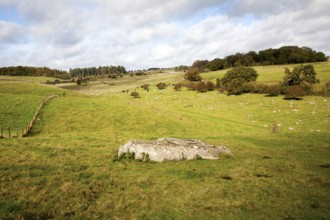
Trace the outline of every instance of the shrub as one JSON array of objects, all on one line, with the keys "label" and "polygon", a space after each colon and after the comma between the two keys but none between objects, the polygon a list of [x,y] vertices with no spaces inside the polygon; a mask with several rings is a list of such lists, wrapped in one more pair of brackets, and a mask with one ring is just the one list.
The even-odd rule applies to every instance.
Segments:
[{"label": "shrub", "polygon": [[174,85],[174,90],[177,91],[181,91],[182,85],[183,84],[179,83]]},{"label": "shrub", "polygon": [[206,84],[207,91],[213,91],[215,87],[215,84],[213,82],[209,81],[207,81]]},{"label": "shrub", "polygon": [[186,84],[185,83],[185,87],[189,90],[196,91],[197,89],[197,85],[196,87],[197,83],[193,82],[191,82]]},{"label": "shrub", "polygon": [[268,86],[264,84],[260,83],[255,83],[254,86],[253,93],[264,94],[268,93],[267,92]]},{"label": "shrub", "polygon": [[147,91],[149,91],[149,86],[151,85],[147,84],[145,84],[140,87]]},{"label": "shrub", "polygon": [[304,90],[298,85],[294,85],[296,86],[290,86],[285,88],[284,90],[285,98],[283,98],[289,100],[293,99],[296,100],[300,100],[305,94]]},{"label": "shrub", "polygon": [[302,90],[307,94],[305,95],[309,95],[313,94],[313,85],[306,81],[302,81],[299,86],[303,89]]},{"label": "shrub", "polygon": [[198,82],[196,85],[195,89],[199,92],[201,93],[209,91],[208,90],[205,82]]},{"label": "shrub", "polygon": [[166,84],[161,82],[156,85],[159,90],[160,90],[166,89]]},{"label": "shrub", "polygon": [[217,78],[216,81],[216,86],[215,84],[216,88],[221,88],[222,87],[221,80],[222,79]]},{"label": "shrub", "polygon": [[325,87],[326,91],[330,92],[330,80],[329,80],[325,83]]},{"label": "shrub", "polygon": [[200,76],[198,68],[191,67],[193,68],[189,68],[186,73],[184,77],[186,78],[184,79],[186,79],[193,82],[197,81],[201,81],[202,79],[202,77]]},{"label": "shrub", "polygon": [[[221,80],[220,85],[221,83],[221,86],[225,87],[229,95],[238,95],[244,92],[243,84],[249,82],[256,81],[256,80],[258,76],[257,72],[252,68],[250,67],[246,67],[240,66],[228,71],[227,72]],[[251,88],[248,89],[251,90]]]},{"label": "shrub", "polygon": [[82,80],[79,78],[77,80],[76,78],[76,83],[77,85],[81,85]]},{"label": "shrub", "polygon": [[242,93],[250,93],[254,91],[254,84],[250,83],[243,83],[241,87],[241,89],[240,87]]},{"label": "shrub", "polygon": [[243,79],[239,78],[235,78],[237,79],[233,79],[230,84],[227,84],[227,86],[225,88],[229,96],[230,95],[239,95],[243,93],[242,86],[244,82]]},{"label": "shrub", "polygon": [[266,92],[268,96],[277,96],[281,94],[282,90],[282,89],[281,85],[277,84],[276,85],[272,85],[268,86],[266,90],[264,91]]},{"label": "shrub", "polygon": [[323,90],[322,92],[324,96],[329,96],[330,94],[330,80],[328,80],[323,87],[322,91]]},{"label": "shrub", "polygon": [[132,97],[136,98],[140,98],[139,93],[135,91],[134,90],[131,94]]},{"label": "shrub", "polygon": [[221,87],[217,89],[219,93],[223,93],[227,90],[223,87]]}]

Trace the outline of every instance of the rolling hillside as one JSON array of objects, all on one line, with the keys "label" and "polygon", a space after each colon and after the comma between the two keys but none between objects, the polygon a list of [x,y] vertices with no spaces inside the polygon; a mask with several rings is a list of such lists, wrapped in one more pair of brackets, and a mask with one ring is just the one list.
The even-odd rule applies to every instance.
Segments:
[{"label": "rolling hillside", "polygon": [[[40,84],[45,78],[0,77],[0,124],[18,129],[30,120],[37,105],[47,94],[59,94],[43,110],[33,130],[33,135],[26,138],[0,139],[0,218],[17,219],[73,219],[183,219],[265,219],[271,216],[275,219],[326,219],[330,217],[329,176],[330,140],[329,119],[330,101],[328,97],[308,96],[299,101],[287,101],[280,97],[268,97],[256,94],[246,94],[239,96],[227,96],[216,91],[201,93],[184,90],[176,92],[172,87],[160,91],[153,85],[149,92],[137,87],[145,83],[154,85],[159,82],[176,83],[183,79],[183,73],[170,72],[137,77],[128,76],[114,80],[106,78],[93,81],[80,86],[63,84],[64,88]],[[174,137],[201,140],[214,145],[226,145],[236,156],[231,159],[182,161],[165,163],[114,161],[118,147],[130,140],[153,140],[161,137]],[[273,83],[282,79],[284,71],[282,66],[257,66],[260,81]],[[330,79],[330,62],[314,64],[322,83]],[[202,73],[203,79],[214,80],[222,76],[225,71]],[[121,90],[137,90],[142,98],[136,99]]]}]

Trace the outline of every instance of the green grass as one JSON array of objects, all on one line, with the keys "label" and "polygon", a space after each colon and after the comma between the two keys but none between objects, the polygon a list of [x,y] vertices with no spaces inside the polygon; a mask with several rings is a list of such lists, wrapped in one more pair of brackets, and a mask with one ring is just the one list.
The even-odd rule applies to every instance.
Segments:
[{"label": "green grass", "polygon": [[[329,98],[323,97],[306,97],[299,101],[287,101],[280,97],[273,98],[255,94],[236,96],[227,96],[216,92],[198,93],[184,90],[176,93],[172,88],[160,91],[152,86],[149,92],[137,88],[141,98],[135,99],[128,94],[119,92],[127,88],[133,89],[147,82],[154,84],[160,81],[174,83],[181,80],[183,75],[172,74],[144,76],[143,78],[127,77],[116,80],[107,80],[92,82],[73,92],[66,91],[66,96],[53,99],[43,110],[33,131],[34,135],[28,138],[0,140],[0,218],[8,218],[107,219],[291,219],[328,219],[330,215],[330,177],[329,170],[320,166],[330,162]],[[113,162],[119,145],[133,139],[153,140],[161,137],[196,138],[211,144],[227,146],[236,156],[232,159],[182,161],[161,163],[121,162]],[[0,85],[0,94],[1,118],[5,121],[10,118],[10,112],[31,108],[47,94],[62,94],[64,90],[51,86],[27,83],[22,86],[15,86],[16,82],[7,82]],[[82,95],[76,92],[91,94],[91,89],[100,96]],[[20,101],[21,108],[14,108],[22,96],[26,102]],[[271,132],[274,125],[280,125],[275,133]],[[21,115],[23,121],[30,116]],[[232,180],[224,179],[223,176],[230,176]],[[329,78],[329,72],[324,72],[324,76]],[[12,111],[3,110],[2,105]],[[14,123],[15,119],[9,119]]]},{"label": "green grass", "polygon": [[155,85],[160,82],[169,83],[175,83],[180,82],[183,78],[184,72],[165,72],[163,73],[158,73],[150,74],[142,76],[136,76],[132,77],[126,74],[123,78],[112,79],[106,78],[100,78],[95,81],[90,81],[79,86],[74,83],[70,84],[60,84],[57,86],[67,89],[74,90],[81,93],[89,95],[110,95],[114,93],[119,92],[123,90],[130,89],[131,91],[144,84],[150,84]]},{"label": "green grass", "polygon": [[[5,81],[0,81],[0,121],[0,126],[2,126],[5,131],[6,136],[8,132],[7,128],[11,128],[12,132],[16,133],[16,130],[19,129],[20,134],[22,128],[26,127],[31,120],[37,108],[40,103],[47,95],[52,94],[62,94],[65,92],[53,87],[49,86],[42,85],[38,83],[34,83],[24,81],[9,80]],[[34,81],[38,82],[38,80]]]}]

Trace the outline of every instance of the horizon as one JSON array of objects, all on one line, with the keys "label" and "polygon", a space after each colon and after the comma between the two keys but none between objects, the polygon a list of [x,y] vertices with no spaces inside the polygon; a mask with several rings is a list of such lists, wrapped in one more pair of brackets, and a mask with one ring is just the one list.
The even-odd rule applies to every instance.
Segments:
[{"label": "horizon", "polygon": [[[80,69],[89,68],[97,68],[109,66],[121,66],[123,65],[111,64],[109,65],[100,66],[96,66],[76,67],[71,67],[68,69],[59,69],[53,68],[46,66],[24,66],[20,65],[14,66],[0,66],[0,68],[16,67],[18,66],[36,68],[48,68],[56,70],[65,71],[66,71],[69,73],[71,69],[76,69],[76,68]],[[128,69],[124,66],[127,72],[128,71],[145,71],[147,70],[156,68],[157,69],[173,69],[180,66],[184,66],[191,67],[193,63],[185,65],[186,64],[178,64],[174,66],[162,67],[163,66],[156,67],[158,66],[149,67],[142,69]],[[222,59],[226,59],[226,57],[232,55],[237,54],[235,53],[233,54],[229,54],[224,57],[217,57],[213,59],[219,58]],[[305,62],[303,63],[286,63],[289,65],[302,64],[306,63]],[[270,49],[280,49],[278,48],[266,48],[268,49],[263,49],[265,50]],[[330,57],[326,54],[325,54],[329,62]],[[288,47],[295,46],[293,45],[286,45],[284,47],[290,46]],[[269,64],[272,65],[284,65],[282,64]],[[254,51],[258,53],[264,50],[261,50],[259,51]],[[313,48],[309,48],[311,49],[314,51],[315,51]],[[239,53],[244,54],[246,53],[236,52]],[[324,52],[322,51],[316,51],[318,52]],[[209,62],[212,60],[206,60]],[[252,65],[255,66],[260,66],[258,65]],[[202,59],[200,61],[204,60],[206,59]],[[197,61],[199,60],[195,60],[193,61]],[[321,61],[319,62],[323,62],[325,61]],[[314,63],[316,62],[311,62]]]}]

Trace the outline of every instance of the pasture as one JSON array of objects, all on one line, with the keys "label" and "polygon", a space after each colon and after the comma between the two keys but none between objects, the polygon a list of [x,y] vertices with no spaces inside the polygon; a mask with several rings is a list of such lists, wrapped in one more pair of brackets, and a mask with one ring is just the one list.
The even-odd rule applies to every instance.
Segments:
[{"label": "pasture", "polygon": [[[201,93],[186,90],[176,91],[170,86],[165,90],[159,90],[153,85],[149,92],[137,87],[145,83],[154,85],[159,82],[176,83],[183,79],[183,73],[169,72],[136,77],[127,76],[114,80],[104,78],[81,85],[63,85],[71,90],[40,84],[40,80],[15,77],[8,77],[0,82],[0,124],[18,129],[30,120],[40,101],[49,94],[60,95],[48,103],[42,111],[30,137],[24,138],[0,139],[0,219],[98,219],[298,219],[328,219],[330,215],[330,185],[329,160],[330,156],[329,97],[308,96],[298,101],[286,101],[281,97],[267,97],[257,94],[246,94],[238,96],[227,96],[216,91]],[[226,145],[236,157],[216,160],[203,160],[168,162],[164,163],[113,161],[118,147],[130,140],[153,140],[161,137],[196,139],[215,145]],[[282,79],[285,66],[256,67],[260,81],[272,83]],[[322,83],[330,79],[330,62],[323,64],[314,64]],[[225,71],[203,73],[203,79],[213,80],[222,76]],[[126,89],[137,90],[141,97],[136,99],[121,91]]]}]

